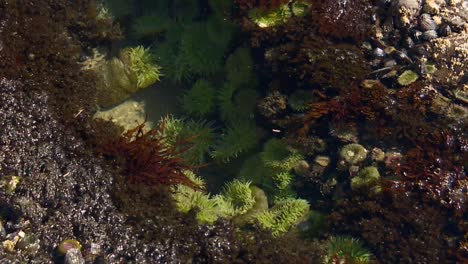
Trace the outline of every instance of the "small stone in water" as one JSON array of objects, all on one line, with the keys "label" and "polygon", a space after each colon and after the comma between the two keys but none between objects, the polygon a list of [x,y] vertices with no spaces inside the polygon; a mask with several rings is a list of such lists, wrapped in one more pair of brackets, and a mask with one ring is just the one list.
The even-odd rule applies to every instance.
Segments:
[{"label": "small stone in water", "polygon": [[67,264],[85,264],[85,262],[81,253],[79,249],[75,248],[71,248],[73,249],[68,250],[65,256],[65,260],[64,263]]}]

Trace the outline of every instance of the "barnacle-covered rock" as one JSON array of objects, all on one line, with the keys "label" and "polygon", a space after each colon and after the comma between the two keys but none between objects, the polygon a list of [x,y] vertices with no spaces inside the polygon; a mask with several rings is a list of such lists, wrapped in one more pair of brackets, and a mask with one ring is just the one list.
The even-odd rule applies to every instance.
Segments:
[{"label": "barnacle-covered rock", "polygon": [[468,34],[463,33],[456,35],[451,35],[447,37],[435,39],[426,45],[430,60],[433,61],[437,70],[433,75],[433,77],[437,84],[450,88],[454,88],[458,86],[462,83],[466,83],[467,79],[466,73],[468,72],[468,48]]},{"label": "barnacle-covered rock", "polygon": [[282,94],[278,91],[273,91],[264,98],[262,99],[258,105],[259,112],[265,117],[267,118],[271,118],[276,116],[282,113],[287,107],[287,96],[286,96]]},{"label": "barnacle-covered rock", "polygon": [[399,0],[395,1],[392,1],[391,9],[393,16],[397,18],[397,20],[401,26],[408,26],[413,23],[417,20],[417,17],[422,7],[422,1],[420,0]]}]

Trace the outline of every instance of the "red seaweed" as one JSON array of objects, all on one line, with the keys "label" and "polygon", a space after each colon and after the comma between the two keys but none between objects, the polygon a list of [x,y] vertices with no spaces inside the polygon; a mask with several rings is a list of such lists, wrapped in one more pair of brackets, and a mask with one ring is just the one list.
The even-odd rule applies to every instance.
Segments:
[{"label": "red seaweed", "polygon": [[191,148],[190,144],[193,138],[185,139],[176,143],[174,147],[163,143],[161,135],[164,130],[164,123],[146,132],[142,131],[146,123],[142,123],[136,127],[127,131],[117,138],[110,140],[102,146],[102,153],[115,159],[123,168],[123,173],[128,177],[128,181],[134,184],[157,185],[172,185],[181,184],[194,187],[194,183],[186,177],[183,171],[193,169],[181,158],[177,156]]}]

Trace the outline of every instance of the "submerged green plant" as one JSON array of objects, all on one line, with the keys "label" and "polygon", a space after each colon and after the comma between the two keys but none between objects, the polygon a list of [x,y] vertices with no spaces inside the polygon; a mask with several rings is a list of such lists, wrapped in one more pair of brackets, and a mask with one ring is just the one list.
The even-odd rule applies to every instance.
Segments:
[{"label": "submerged green plant", "polygon": [[262,228],[271,230],[271,231],[274,236],[278,236],[286,232],[293,226],[301,221],[306,215],[309,211],[309,203],[305,200],[301,199],[285,198],[287,199],[278,200],[273,207],[269,210],[257,215],[255,217],[259,224]]},{"label": "submerged green plant", "polygon": [[215,105],[215,90],[211,83],[203,79],[199,79],[192,87],[190,90],[184,93],[181,100],[182,104],[182,108],[184,111],[192,116],[199,117],[205,117],[214,111]]},{"label": "submerged green plant", "polygon": [[136,46],[138,47],[131,48],[131,47],[123,49],[120,53],[120,58],[128,71],[129,75],[132,80],[136,82],[138,88],[145,88],[160,80],[160,78],[162,75],[160,71],[161,67],[156,64],[155,59],[152,53],[147,49],[142,46]]},{"label": "submerged green plant", "polygon": [[247,181],[241,181],[236,179],[226,184],[223,190],[222,194],[225,200],[232,204],[237,215],[238,214],[242,214],[246,212],[254,206],[255,202],[251,188],[251,182]]},{"label": "submerged green plant", "polygon": [[325,264],[343,263],[356,264],[362,264],[369,263],[371,258],[371,253],[363,246],[362,242],[357,239],[353,238],[341,237],[333,237],[328,241],[328,246],[327,253],[324,259]]},{"label": "submerged green plant", "polygon": [[248,121],[244,121],[240,122],[236,122],[228,126],[225,130],[221,136],[220,140],[214,149],[211,155],[214,159],[220,161],[227,162],[231,159],[237,157],[240,153],[245,152],[253,148],[257,144],[258,138],[256,132],[256,127],[254,122]]},{"label": "submerged green plant", "polygon": [[298,162],[305,158],[298,151],[290,147],[283,141],[279,139],[273,138],[266,142],[263,147],[263,151],[261,154],[262,159],[266,166],[271,168],[280,172],[286,172],[292,169]]}]

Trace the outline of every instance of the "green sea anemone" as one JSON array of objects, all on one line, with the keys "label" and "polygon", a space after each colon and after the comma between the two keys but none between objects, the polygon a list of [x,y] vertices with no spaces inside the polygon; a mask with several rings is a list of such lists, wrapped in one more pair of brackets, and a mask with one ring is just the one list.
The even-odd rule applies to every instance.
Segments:
[{"label": "green sea anemone", "polygon": [[219,91],[217,96],[219,107],[220,117],[224,122],[229,123],[240,122],[246,120],[253,119],[253,115],[255,108],[258,95],[257,90],[249,88],[241,87],[231,82],[226,82]]},{"label": "green sea anemone", "polygon": [[161,33],[167,30],[170,22],[170,18],[168,17],[166,13],[156,13],[154,14],[143,15],[138,17],[133,21],[132,28],[132,35],[137,38],[147,37],[148,36],[152,36],[156,34]]},{"label": "green sea anemone", "polygon": [[[171,10],[173,10],[170,15],[171,15],[176,22],[189,23],[193,21],[199,13],[200,11],[199,1],[197,0],[173,0],[169,2]],[[159,1],[154,1],[157,2]]]},{"label": "green sea anemone", "polygon": [[226,50],[228,47],[230,42],[234,36],[237,30],[236,25],[232,23],[229,19],[225,19],[224,17],[215,15],[208,18],[205,22],[205,28],[207,36],[210,42],[214,43],[219,50]]},{"label": "green sea anemone", "polygon": [[333,237],[328,241],[328,246],[327,253],[324,259],[324,264],[341,263],[358,264],[362,264],[369,263],[372,255],[363,245],[362,242],[357,239],[353,238],[341,237]]},{"label": "green sea anemone", "polygon": [[227,59],[225,65],[226,76],[228,81],[237,85],[243,85],[247,84],[253,80],[253,58],[252,60],[250,49],[245,47],[240,47],[235,50]]},{"label": "green sea anemone", "polygon": [[279,190],[285,190],[289,188],[290,188],[292,182],[294,178],[294,177],[291,173],[287,171],[282,171],[284,172],[280,172],[273,175],[272,178],[275,185]]},{"label": "green sea anemone", "polygon": [[309,204],[306,200],[300,199],[287,198],[282,200],[277,201],[273,207],[268,211],[259,214],[255,217],[261,228],[272,230],[271,231],[274,236],[278,236],[286,232],[293,226],[301,221],[306,215],[309,211]]},{"label": "green sea anemone", "polygon": [[357,164],[365,160],[368,152],[362,145],[354,143],[353,144],[349,144],[344,146],[340,151],[340,157],[347,162],[347,163],[352,165]]},{"label": "green sea anemone", "polygon": [[184,173],[190,180],[196,184],[196,189],[188,186],[179,184],[173,188],[173,197],[176,203],[176,207],[180,212],[187,213],[191,210],[196,210],[196,218],[199,223],[206,223],[211,224],[216,221],[219,217],[230,218],[235,214],[232,204],[223,197],[218,195],[213,197],[203,192],[205,185],[203,180],[190,171],[184,171]]},{"label": "green sea anemone", "polygon": [[270,192],[276,188],[270,176],[271,170],[265,166],[261,157],[258,153],[252,156],[251,156],[244,161],[238,174],[238,178],[245,181],[251,181],[254,185],[262,187],[262,189],[266,189],[267,192]]},{"label": "green sea anemone", "polygon": [[268,210],[268,199],[264,191],[261,189],[255,186],[250,186],[251,191],[254,202],[253,206],[243,214],[235,215],[233,219],[236,224],[242,225],[251,222],[254,218],[255,220],[255,216]]},{"label": "green sea anemone", "polygon": [[108,7],[114,17],[119,18],[121,18],[129,15],[133,13],[135,10],[134,2],[126,0],[107,0],[105,1],[106,7]]},{"label": "green sea anemone", "polygon": [[120,58],[124,64],[131,79],[136,82],[138,88],[142,89],[147,87],[160,80],[160,78],[162,75],[160,71],[161,67],[155,63],[155,59],[152,53],[147,49],[142,46],[136,46],[138,47],[131,48],[131,47],[123,49],[120,53]]},{"label": "green sea anemone", "polygon": [[261,154],[262,159],[265,165],[279,172],[285,172],[291,170],[298,162],[305,158],[298,151],[290,147],[283,141],[279,139],[273,138],[266,142],[263,147],[263,151]]},{"label": "green sea anemone", "polygon": [[286,22],[291,16],[291,11],[286,3],[275,10],[270,11],[268,10],[264,10],[256,8],[250,10],[248,15],[251,20],[260,27],[263,28],[275,26]]},{"label": "green sea anemone", "polygon": [[190,68],[193,73],[203,76],[211,76],[220,71],[224,54],[224,50],[218,48],[216,44],[211,41],[207,35],[206,24],[205,22],[196,22],[186,26],[183,31],[180,42],[181,51]]},{"label": "green sea anemone", "polygon": [[185,112],[195,117],[205,117],[211,113],[212,113],[215,107],[215,90],[211,83],[203,79],[199,79],[192,87],[189,91],[185,92],[181,98],[182,108]]},{"label": "green sea anemone", "polygon": [[184,213],[188,213],[189,211],[194,209],[197,210],[196,217],[199,223],[208,223],[210,224],[217,220],[220,215],[217,205],[216,200],[210,199],[209,195],[198,191],[194,191],[190,189],[184,189],[180,188],[174,193],[173,197],[176,202],[176,207],[180,212]]},{"label": "green sea anemone", "polygon": [[232,204],[237,214],[242,214],[246,212],[254,206],[255,200],[252,193],[251,186],[251,182],[247,181],[241,181],[236,179],[226,184],[222,192],[222,194],[227,201]]},{"label": "green sea anemone", "polygon": [[372,187],[376,185],[376,184],[380,178],[380,175],[378,169],[374,166],[368,166],[359,171],[358,175],[352,178],[351,181],[351,188],[354,190],[362,189],[367,188],[367,189]]},{"label": "green sea anemone", "polygon": [[154,49],[154,53],[159,62],[163,68],[167,78],[176,83],[179,83],[188,79],[194,75],[189,64],[181,50],[180,40],[184,27],[181,23],[175,23],[170,23],[170,24],[164,36],[164,41],[156,46]]},{"label": "green sea anemone", "polygon": [[233,1],[231,0],[209,0],[209,5],[212,10],[216,16],[223,16],[228,14],[233,5]]},{"label": "green sea anemone", "polygon": [[294,1],[291,6],[292,13],[296,16],[301,17],[306,15],[311,5],[307,0],[296,0],[298,1]]},{"label": "green sea anemone", "polygon": [[307,109],[308,105],[311,101],[313,96],[311,91],[303,90],[295,90],[288,98],[288,103],[290,107],[294,110],[299,112],[304,111]]},{"label": "green sea anemone", "polygon": [[206,154],[210,151],[213,146],[215,139],[214,131],[211,123],[203,120],[197,121],[189,119],[179,119],[172,116],[167,116],[159,121],[164,123],[164,127],[163,134],[160,135],[162,139],[169,145],[177,145],[178,142],[189,140],[190,148],[180,154],[181,157],[189,163],[193,165],[200,165],[206,163]]},{"label": "green sea anemone", "polygon": [[215,146],[215,150],[210,155],[216,160],[227,162],[231,159],[237,157],[240,153],[245,152],[253,148],[257,144],[258,140],[255,123],[250,121],[244,121],[240,122],[236,122],[228,126],[221,136],[219,143]]}]

